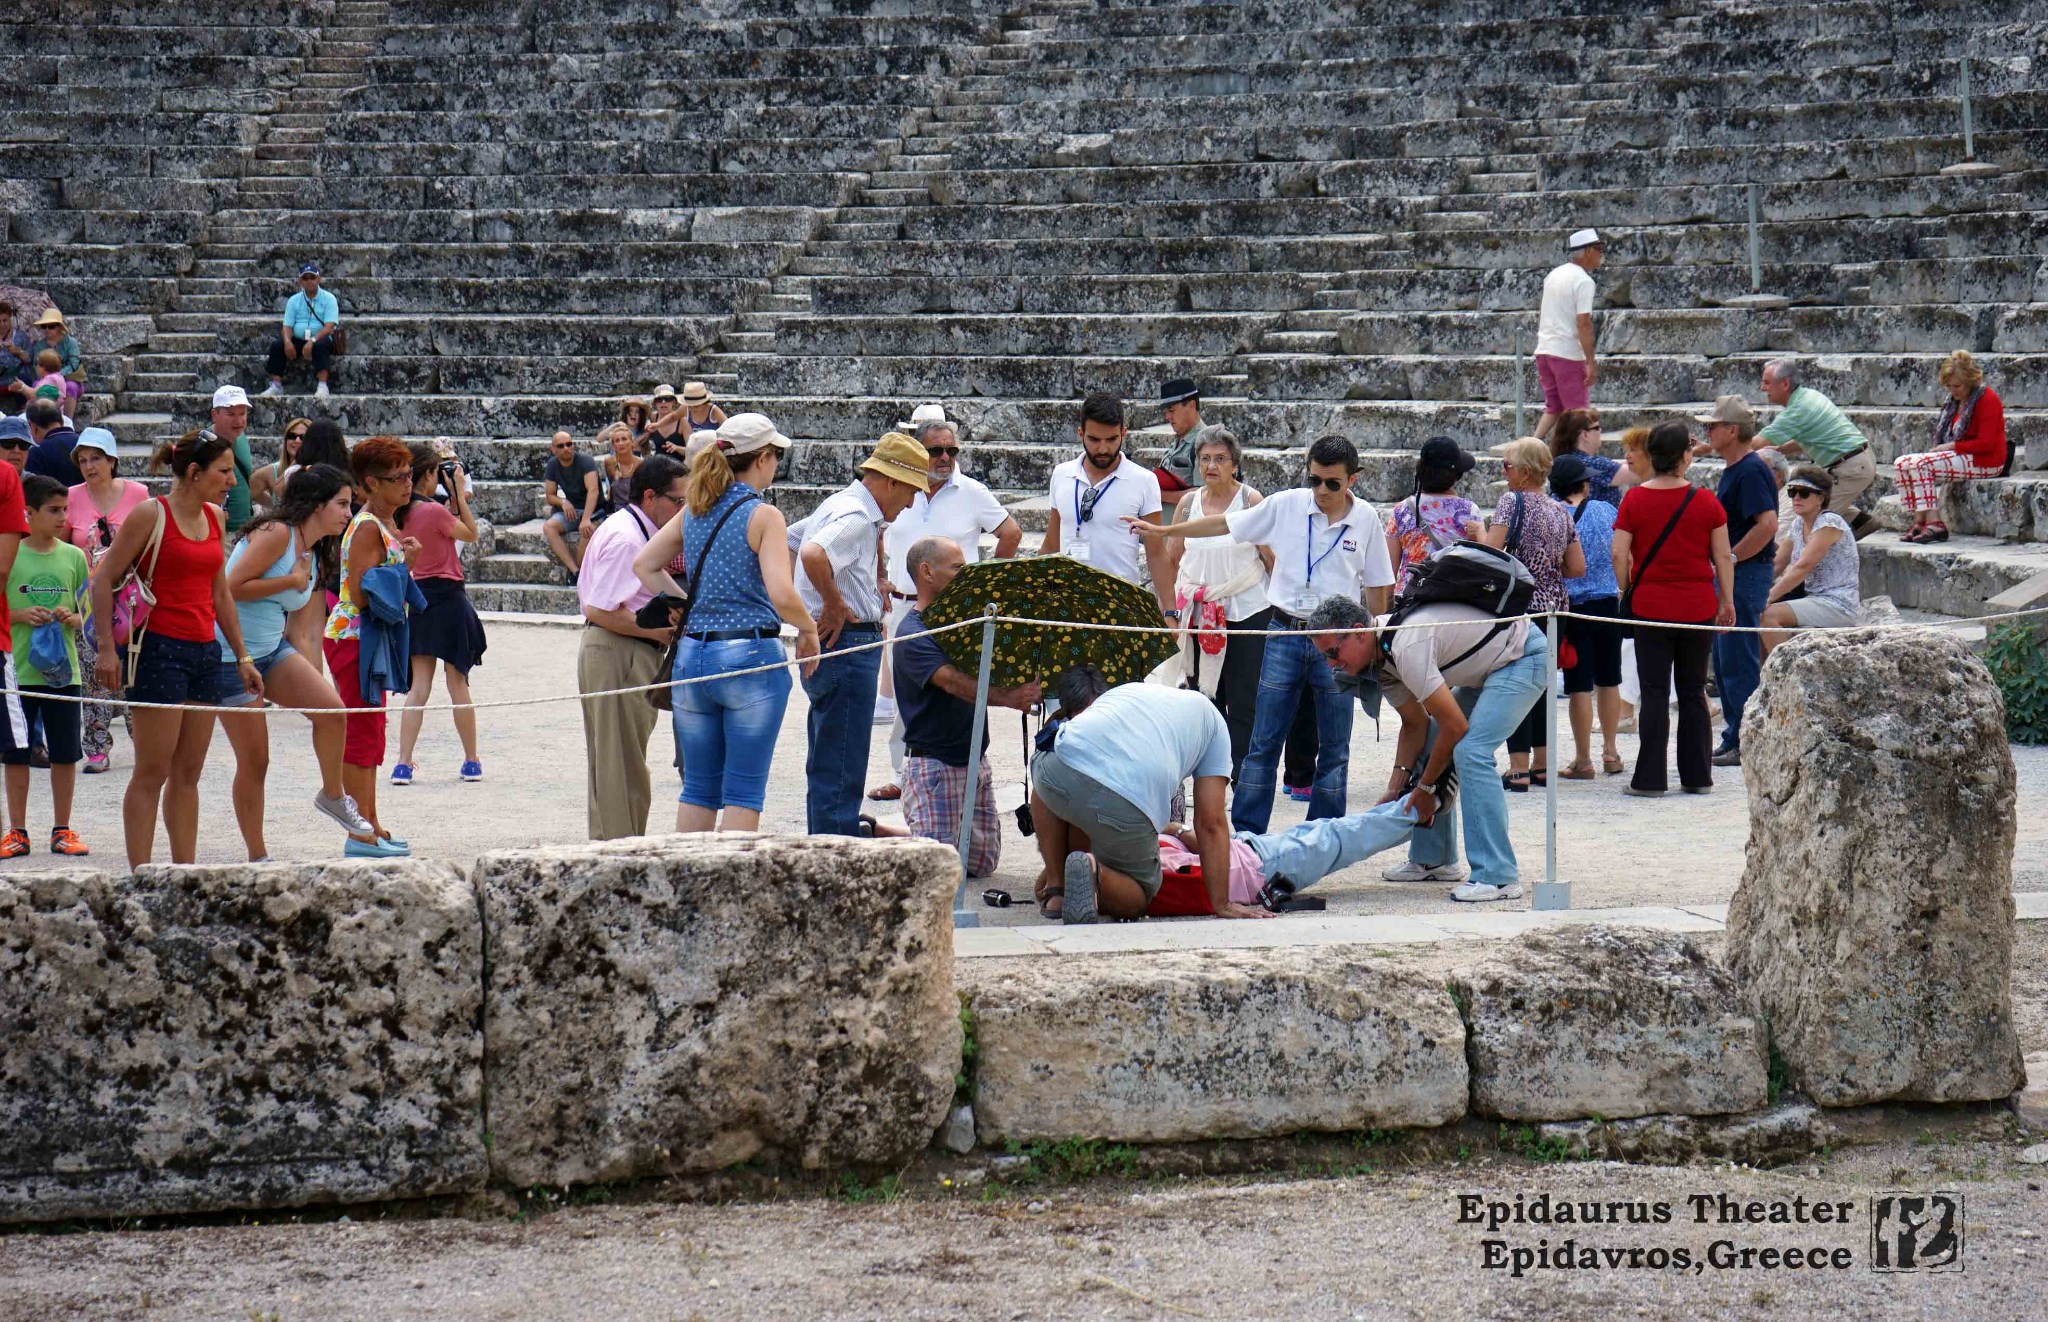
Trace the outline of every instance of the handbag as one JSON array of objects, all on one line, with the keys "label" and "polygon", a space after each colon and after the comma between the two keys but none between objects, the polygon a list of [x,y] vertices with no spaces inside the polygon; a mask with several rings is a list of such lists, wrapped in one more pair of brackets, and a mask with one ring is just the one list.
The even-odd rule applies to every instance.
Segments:
[{"label": "handbag", "polygon": [[1634,593],[1657,554],[1678,525],[1698,488],[1689,486],[1677,509],[1638,565],[1632,567],[1630,584],[1619,605],[1617,628],[1624,639],[1633,638],[1633,610],[1632,605]]},{"label": "handbag", "polygon": [[[160,497],[151,502],[161,507],[160,515],[143,552],[149,562],[148,576],[144,577],[140,572],[141,556],[131,565],[125,578],[115,594],[117,603],[126,590],[132,587],[136,604],[132,612],[129,631],[130,641],[123,687],[133,686],[151,611],[156,603],[152,587],[159,560],[166,527],[173,516],[166,498]],[[115,624],[119,626],[119,613],[117,608]]]},{"label": "handbag", "polygon": [[724,512],[714,525],[695,566],[691,568],[674,635],[664,654],[658,674],[663,677],[657,686],[643,691],[643,697],[658,711],[671,711],[673,673],[691,609],[712,550],[720,533],[733,514],[759,501],[757,497],[736,502]]}]

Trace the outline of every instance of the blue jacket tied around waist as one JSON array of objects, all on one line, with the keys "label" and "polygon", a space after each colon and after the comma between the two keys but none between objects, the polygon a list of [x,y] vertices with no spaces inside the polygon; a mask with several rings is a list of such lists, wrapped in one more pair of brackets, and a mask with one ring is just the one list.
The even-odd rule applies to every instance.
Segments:
[{"label": "blue jacket tied around waist", "polygon": [[409,692],[411,664],[408,611],[423,611],[428,603],[404,565],[379,565],[365,572],[362,579],[362,608],[360,616],[359,682],[365,704],[381,705],[387,692]]}]

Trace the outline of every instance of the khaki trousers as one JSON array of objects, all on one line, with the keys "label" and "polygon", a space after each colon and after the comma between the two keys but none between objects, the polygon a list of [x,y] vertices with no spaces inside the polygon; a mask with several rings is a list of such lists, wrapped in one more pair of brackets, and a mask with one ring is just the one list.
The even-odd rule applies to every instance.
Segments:
[{"label": "khaki trousers", "polygon": [[1867,445],[1861,452],[1842,461],[1829,471],[1834,482],[1828,505],[1829,510],[1847,519],[1853,519],[1857,513],[1855,502],[1874,482],[1876,467],[1873,451]]},{"label": "khaki trousers", "polygon": [[[651,786],[646,757],[648,739],[660,715],[642,693],[586,699],[581,703],[586,737],[588,830],[591,839],[602,840],[645,834],[651,803]],[[601,628],[585,627],[578,654],[579,693],[598,693],[657,682],[663,650],[650,642],[616,634]]]}]

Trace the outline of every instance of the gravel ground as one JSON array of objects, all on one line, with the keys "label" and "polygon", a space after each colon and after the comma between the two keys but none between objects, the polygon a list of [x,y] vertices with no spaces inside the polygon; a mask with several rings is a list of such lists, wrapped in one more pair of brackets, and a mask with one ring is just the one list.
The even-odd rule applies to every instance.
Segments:
[{"label": "gravel ground", "polygon": [[[446,713],[429,716],[416,756],[419,778],[409,789],[380,788],[385,826],[412,841],[417,854],[465,865],[485,850],[574,842],[584,836],[584,781],[580,709],[574,701],[481,713],[485,782],[465,785],[455,775],[462,755]],[[1575,907],[1725,902],[1740,878],[1748,817],[1740,769],[1719,769],[1715,794],[1643,800],[1622,795],[1625,776],[1558,784],[1558,876],[1572,883]],[[317,787],[306,726],[297,717],[275,717],[268,799],[268,847],[278,859],[312,859],[338,851],[338,832],[307,805]],[[574,693],[576,628],[492,625],[490,653],[473,679],[479,702]],[[1017,834],[1010,812],[1023,798],[1022,736],[1015,713],[998,712],[992,730],[998,799],[1005,812],[1002,863],[993,884],[1027,897],[1037,866],[1033,843]],[[96,851],[86,864],[123,871],[118,806],[128,778],[129,749],[118,729],[114,771],[82,778],[74,823]],[[1340,873],[1318,888],[1340,912],[1444,911],[1454,908],[1439,887],[1384,884],[1377,859]],[[777,749],[764,830],[802,831],[806,707],[800,688],[794,692]],[[245,857],[227,798],[234,760],[224,738],[216,736],[204,779],[200,862],[232,862]],[[1360,722],[1352,741],[1354,800],[1375,797],[1392,763],[1394,729]],[[1545,795],[1511,795],[1512,831],[1527,882],[1543,876]],[[2022,813],[2014,869],[2016,890],[2048,890],[2048,817]],[[658,727],[649,749],[656,794],[650,826],[666,830],[678,786],[669,731]],[[28,813],[37,853],[0,867],[41,870],[53,864],[42,850],[51,820],[46,777],[36,774]],[[2048,748],[2015,748],[2021,803],[2040,802],[2048,792]],[[886,725],[876,728],[869,785],[887,779]],[[1034,907],[982,910],[987,923],[1039,923]],[[1306,808],[1282,797],[1273,816],[1275,829],[1302,820]],[[884,820],[900,819],[895,805],[869,805]],[[1623,754],[1633,763],[1636,740],[1623,736]],[[397,720],[392,719],[391,758],[396,758]]]}]

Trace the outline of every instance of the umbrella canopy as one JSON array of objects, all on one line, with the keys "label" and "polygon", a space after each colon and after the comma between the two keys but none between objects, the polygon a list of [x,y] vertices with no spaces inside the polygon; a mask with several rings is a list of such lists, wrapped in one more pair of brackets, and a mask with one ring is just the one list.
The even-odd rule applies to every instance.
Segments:
[{"label": "umbrella canopy", "polygon": [[15,309],[15,327],[32,327],[37,317],[55,304],[45,292],[16,285],[0,284],[0,301],[12,304]]},{"label": "umbrella canopy", "polygon": [[[1018,559],[990,560],[968,565],[920,616],[928,628],[982,618],[986,604],[993,603],[998,615],[1061,622],[1055,625],[997,624],[991,676],[992,687],[1010,687],[1034,681],[1048,683],[1077,664],[1094,664],[1111,684],[1140,681],[1178,650],[1171,634],[1104,632],[1075,627],[1090,624],[1165,627],[1150,591],[1065,555]],[[937,642],[952,662],[970,674],[979,674],[981,630],[968,628],[940,635]]]}]

